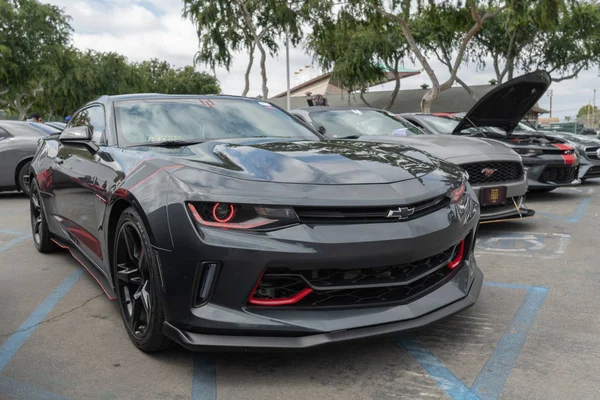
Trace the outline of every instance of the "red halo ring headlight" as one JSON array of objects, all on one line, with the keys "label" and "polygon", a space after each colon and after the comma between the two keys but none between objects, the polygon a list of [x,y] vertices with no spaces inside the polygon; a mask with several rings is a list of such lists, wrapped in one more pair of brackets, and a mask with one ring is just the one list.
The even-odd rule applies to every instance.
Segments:
[{"label": "red halo ring headlight", "polygon": [[231,221],[234,217],[236,212],[234,204],[218,203],[218,202],[213,205],[212,211],[212,216],[215,221],[221,223],[227,223]]}]

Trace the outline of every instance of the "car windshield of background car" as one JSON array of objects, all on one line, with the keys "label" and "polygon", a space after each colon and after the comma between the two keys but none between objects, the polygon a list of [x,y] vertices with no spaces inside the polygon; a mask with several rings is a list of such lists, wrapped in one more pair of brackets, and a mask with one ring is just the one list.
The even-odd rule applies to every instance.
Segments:
[{"label": "car windshield of background car", "polygon": [[294,138],[302,140],[319,140],[319,137],[292,117],[273,106],[269,103],[234,99],[216,99],[195,98],[185,99],[130,100],[114,103],[118,137],[120,146],[135,145],[168,141],[199,141],[223,139],[259,137],[271,137]]},{"label": "car windshield of background car", "polygon": [[[431,115],[421,115],[419,120],[432,132],[438,134],[452,134],[454,130],[459,123],[461,119],[460,117],[443,117]],[[469,133],[494,133],[500,135],[506,135],[506,132],[496,127],[472,127],[470,128],[464,129],[460,132]]]},{"label": "car windshield of background car", "polygon": [[362,136],[367,135],[371,136],[390,135],[406,136],[424,134],[417,128],[383,112],[372,110],[349,109],[345,110],[334,110],[311,112],[310,117],[316,124],[324,127],[326,131],[325,136],[332,138],[341,138],[351,136]]}]

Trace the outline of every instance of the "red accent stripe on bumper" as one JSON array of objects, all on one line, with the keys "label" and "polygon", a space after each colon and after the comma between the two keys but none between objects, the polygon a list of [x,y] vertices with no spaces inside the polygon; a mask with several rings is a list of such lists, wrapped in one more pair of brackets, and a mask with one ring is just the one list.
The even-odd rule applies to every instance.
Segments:
[{"label": "red accent stripe on bumper", "polygon": [[[562,159],[563,158],[565,165],[572,165],[576,164],[577,160],[577,156],[574,152],[571,154],[561,154]],[[574,147],[570,145],[566,144],[553,144],[553,146],[558,148],[562,150],[570,150],[574,151]]]}]

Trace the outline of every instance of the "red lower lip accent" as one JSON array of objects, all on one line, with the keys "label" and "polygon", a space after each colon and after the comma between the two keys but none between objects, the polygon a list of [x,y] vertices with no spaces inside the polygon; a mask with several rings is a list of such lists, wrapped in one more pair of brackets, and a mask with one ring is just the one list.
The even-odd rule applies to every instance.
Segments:
[{"label": "red lower lip accent", "polygon": [[464,254],[464,248],[465,242],[466,241],[462,240],[459,245],[458,252],[456,256],[453,260],[448,263],[448,267],[449,269],[453,269],[457,267],[462,261]]},{"label": "red lower lip accent", "polygon": [[64,249],[67,249],[73,258],[82,266],[86,269],[86,270],[94,279],[99,285],[102,289],[106,296],[111,300],[117,300],[117,299],[110,296],[105,289],[102,284],[90,271],[86,265],[74,255],[70,248],[70,247],[61,244],[52,238],[51,241],[52,241],[60,247]]},{"label": "red lower lip accent", "polygon": [[[561,154],[561,158],[562,157],[565,164],[566,165],[573,165],[575,164],[577,160],[577,156],[573,153],[571,154]],[[562,150],[574,150],[574,149],[571,145],[563,144],[553,144],[553,146],[558,148]]]},{"label": "red lower lip accent", "polygon": [[287,298],[273,299],[258,299],[254,298],[254,291],[252,296],[249,300],[249,303],[253,305],[268,306],[274,306],[291,305],[296,303],[314,291],[310,288],[306,288],[301,291],[292,297]]}]

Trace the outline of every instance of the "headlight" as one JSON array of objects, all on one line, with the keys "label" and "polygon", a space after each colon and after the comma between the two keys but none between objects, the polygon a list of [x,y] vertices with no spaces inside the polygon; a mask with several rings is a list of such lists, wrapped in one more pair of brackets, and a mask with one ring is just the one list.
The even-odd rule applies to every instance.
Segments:
[{"label": "headlight", "polygon": [[228,229],[263,230],[278,228],[298,223],[298,218],[294,210],[289,207],[265,206],[215,202],[213,203],[188,203],[187,205],[195,221],[201,225]]},{"label": "headlight", "polygon": [[479,209],[479,205],[470,194],[469,191],[472,191],[467,183],[461,183],[461,185],[450,191],[449,196],[452,204],[455,205],[456,213],[463,226],[468,223],[476,216]]},{"label": "headlight", "polygon": [[542,150],[538,150],[522,148],[515,148],[514,151],[523,156],[534,156],[541,155],[543,154]]}]

